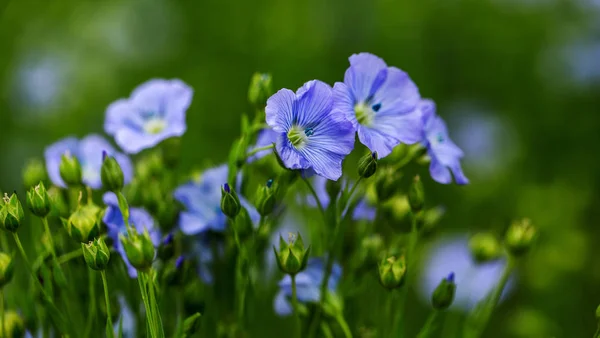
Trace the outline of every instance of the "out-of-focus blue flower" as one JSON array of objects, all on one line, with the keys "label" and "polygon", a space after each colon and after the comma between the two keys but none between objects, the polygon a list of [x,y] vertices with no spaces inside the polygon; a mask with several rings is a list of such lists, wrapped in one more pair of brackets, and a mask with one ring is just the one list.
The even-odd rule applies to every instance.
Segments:
[{"label": "out-of-focus blue flower", "polygon": [[[423,263],[424,269],[420,277],[419,290],[424,302],[429,302],[433,292],[441,280],[451,272],[455,274],[457,287],[454,301],[452,306],[464,310],[468,310],[472,308],[492,291],[499,281],[506,263],[504,260],[479,265],[474,262],[468,249],[468,238],[464,236],[456,236],[445,238],[433,244]],[[512,278],[503,292],[504,297],[510,291],[512,286]]]},{"label": "out-of-focus blue flower", "polygon": [[448,184],[452,182],[452,178],[451,171],[454,176],[455,181],[459,184],[467,184],[469,181],[463,172],[460,163],[460,159],[464,156],[462,151],[449,137],[445,122],[435,113],[435,103],[430,100],[422,100],[419,105],[419,110],[421,111],[424,126],[423,133],[423,143],[426,148],[431,159],[430,168],[430,173],[433,179],[438,182],[444,184]]},{"label": "out-of-focus blue flower", "polygon": [[388,67],[382,59],[372,54],[366,53],[350,55],[350,67],[346,70],[343,83],[338,81],[334,86],[334,110],[338,111],[347,116],[358,133],[359,140],[373,152],[378,152],[379,159],[390,154],[393,148],[400,143],[412,144],[420,141],[422,125],[417,107],[420,97],[418,89],[406,73],[396,67]]},{"label": "out-of-focus blue flower", "polygon": [[[264,147],[272,144],[277,142],[278,135],[280,134],[269,128],[265,128],[260,131],[257,139],[256,144],[248,149],[248,151],[252,151],[254,149]],[[255,161],[268,155],[273,150],[266,150],[260,151],[253,155],[246,160],[250,163]]]},{"label": "out-of-focus blue flower", "polygon": [[[299,302],[305,303],[316,302],[320,301],[320,292],[321,284],[323,280],[325,271],[325,264],[323,258],[309,258],[306,269],[296,275],[297,297]],[[278,283],[279,291],[276,296],[274,302],[275,311],[278,315],[283,316],[290,315],[293,311],[291,304],[292,291],[291,280],[291,276],[287,275]],[[342,275],[342,268],[338,264],[334,264],[328,283],[328,289],[334,292]]]},{"label": "out-of-focus blue flower", "polygon": [[134,154],[148,148],[152,148],[165,139],[183,135],[186,130],[186,112],[192,100],[193,90],[183,82],[177,79],[173,80],[153,79],[142,84],[136,88],[128,99],[121,99],[111,104],[106,110],[105,130],[109,135],[114,136],[116,142],[125,152]]},{"label": "out-of-focus blue flower", "polygon": [[[352,216],[352,220],[374,220],[376,213],[376,209],[368,204],[364,198],[361,198],[355,207]],[[319,176],[317,176],[313,181],[313,187],[323,207],[324,208],[328,208],[330,201],[330,197],[326,190],[327,179]],[[311,195],[307,195],[307,204],[312,207],[316,207],[317,205],[315,198]],[[347,183],[347,181],[344,181],[342,191],[344,190]],[[342,216],[345,216],[347,210],[344,211]]]},{"label": "out-of-focus blue flower", "polygon": [[319,175],[335,181],[342,176],[342,162],[345,156],[351,152],[354,146],[354,130],[352,125],[341,112],[332,110],[333,104],[332,88],[324,82],[313,80],[306,83],[295,93],[288,89],[282,89],[268,99],[266,109],[266,121],[278,135],[276,143],[276,150],[286,167],[290,169],[310,169]]},{"label": "out-of-focus blue flower", "polygon": [[204,232],[194,237],[195,241],[193,242],[192,251],[193,256],[197,258],[197,273],[206,284],[212,284],[214,279],[212,268],[215,261],[215,254],[220,257],[224,255],[225,249],[223,240],[216,239],[207,232]]},{"label": "out-of-focus blue flower", "polygon": [[74,137],[68,137],[57,142],[49,146],[45,149],[45,161],[48,174],[53,184],[65,188],[67,188],[61,177],[59,168],[63,154],[68,153],[76,157],[79,161],[82,169],[83,183],[94,189],[98,189],[102,187],[101,176],[101,169],[103,161],[103,150],[109,155],[115,157],[123,172],[125,185],[131,180],[133,175],[133,169],[130,159],[125,155],[116,151],[103,137],[95,134],[91,134],[80,140]]},{"label": "out-of-focus blue flower", "polygon": [[118,300],[121,311],[119,318],[119,320],[115,323],[113,328],[114,332],[118,332],[120,324],[122,322],[122,328],[123,338],[132,338],[136,337],[136,332],[137,328],[135,316],[133,312],[129,306],[124,296],[119,294]]},{"label": "out-of-focus blue flower", "polygon": [[[228,168],[226,164],[204,171],[199,181],[191,181],[177,188],[174,193],[174,197],[185,206],[186,210],[180,213],[179,220],[179,226],[183,233],[187,235],[194,235],[209,230],[220,232],[225,230],[227,223],[227,217],[222,213],[220,205],[221,197],[221,186],[227,182],[228,174]],[[260,216],[254,207],[249,204],[246,199],[238,194],[241,204],[248,212],[255,225],[260,218]],[[238,182],[242,181],[238,178]]]},{"label": "out-of-focus blue flower", "polygon": [[[137,278],[137,272],[135,268],[131,266],[128,260],[124,249],[120,242],[119,237],[120,234],[127,235],[127,229],[123,220],[122,214],[119,208],[117,196],[112,192],[106,192],[103,197],[103,202],[107,205],[107,209],[103,217],[103,222],[107,225],[108,235],[113,241],[113,245],[122,257],[127,266],[130,277]],[[159,229],[151,215],[142,208],[129,208],[130,215],[129,222],[141,234],[146,228],[155,247],[160,244],[161,234]]]}]

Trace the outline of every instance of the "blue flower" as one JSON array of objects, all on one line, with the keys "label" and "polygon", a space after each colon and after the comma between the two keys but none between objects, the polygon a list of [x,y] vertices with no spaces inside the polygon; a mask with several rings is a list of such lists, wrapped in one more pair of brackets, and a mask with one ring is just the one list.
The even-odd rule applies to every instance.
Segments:
[{"label": "blue flower", "polygon": [[83,183],[94,189],[98,189],[102,187],[101,176],[100,176],[103,159],[103,151],[106,151],[109,156],[114,156],[123,171],[125,184],[132,180],[133,170],[130,159],[125,155],[116,151],[102,136],[92,134],[80,140],[74,137],[69,137],[61,140],[49,146],[45,150],[45,161],[48,174],[53,184],[63,188],[67,188],[61,177],[59,169],[62,155],[68,153],[76,157],[79,161],[82,169]]},{"label": "blue flower", "polygon": [[[215,263],[215,260],[223,256],[225,252],[224,242],[220,238],[216,238],[206,231],[194,237],[192,248],[193,255],[197,258],[197,272],[201,279],[207,284],[212,284],[214,279],[212,268]],[[218,257],[214,257],[216,253]]]},{"label": "blue flower", "polygon": [[[307,267],[304,271],[296,275],[297,297],[299,302],[305,303],[316,302],[320,301],[320,293],[321,284],[324,278],[325,268],[324,260],[321,258],[310,258],[308,262]],[[278,283],[279,291],[276,296],[274,302],[275,311],[278,315],[283,316],[292,314],[291,299],[292,295],[291,278],[288,274]],[[329,290],[334,292],[342,275],[342,269],[338,264],[334,264],[328,283]]]},{"label": "blue flower", "polygon": [[[107,225],[108,235],[113,241],[113,246],[122,257],[127,266],[130,277],[137,278],[137,272],[135,268],[131,266],[128,260],[124,249],[120,242],[119,237],[120,234],[127,235],[127,229],[123,220],[123,217],[118,205],[118,201],[116,195],[111,192],[106,192],[103,197],[103,201],[107,205],[107,209],[103,217],[103,222]],[[160,231],[151,215],[143,209],[130,207],[130,214],[129,223],[140,233],[147,229],[153,242],[155,247],[158,247],[161,237]]]},{"label": "blue flower", "polygon": [[[259,132],[257,140],[255,145],[250,147],[247,151],[251,151],[254,149],[264,147],[272,144],[277,142],[278,135],[280,134],[269,128],[264,128]],[[248,158],[248,162],[250,163],[255,161],[266,156],[272,152],[272,150],[263,150],[258,152],[252,156]]]},{"label": "blue flower", "polygon": [[[367,220],[371,221],[375,219],[376,209],[368,204],[365,199],[366,198],[361,198],[359,202],[356,205],[353,211],[352,218],[354,220]],[[326,190],[327,179],[317,176],[313,181],[313,187],[323,207],[324,208],[328,208],[330,201],[330,197]],[[312,207],[316,207],[317,203],[312,195],[307,195],[307,203]],[[348,210],[344,210],[342,216],[343,218]],[[343,184],[342,191],[347,183],[346,180]]]},{"label": "blue flower", "polygon": [[420,98],[418,89],[406,73],[395,67],[388,67],[382,59],[369,53],[353,54],[349,59],[350,67],[346,70],[343,83],[339,82],[334,85],[334,109],[346,115],[358,133],[359,140],[373,152],[377,152],[379,157],[382,158],[390,154],[393,148],[400,143],[412,144],[420,141],[422,125],[417,108]]},{"label": "blue flower", "polygon": [[351,124],[342,113],[332,111],[333,104],[332,91],[330,86],[320,81],[314,80],[308,82],[295,93],[288,89],[282,89],[268,99],[266,109],[266,122],[278,135],[276,143],[276,150],[286,167],[290,169],[310,169],[319,175],[336,181],[342,174],[342,161],[346,155],[350,153],[354,146],[354,130]]},{"label": "blue flower", "polygon": [[422,100],[419,105],[419,109],[421,112],[424,126],[423,133],[423,143],[427,148],[429,157],[431,158],[430,169],[430,173],[433,179],[438,182],[444,184],[448,184],[452,182],[451,171],[455,179],[458,184],[467,184],[469,181],[463,172],[460,163],[460,159],[464,156],[462,150],[449,138],[445,122],[435,113],[435,105],[433,101],[429,100]]},{"label": "blue flower", "polygon": [[[180,213],[179,220],[179,226],[183,233],[190,235],[194,235],[209,230],[220,232],[225,230],[227,223],[227,217],[222,213],[220,205],[221,197],[221,186],[227,182],[228,174],[228,168],[226,164],[204,171],[199,181],[191,181],[177,188],[174,193],[175,199],[183,204],[187,210]],[[260,217],[256,209],[249,204],[246,199],[238,194],[242,206],[246,208],[253,222],[256,224]],[[242,181],[238,178],[238,182]]]},{"label": "blue flower", "polygon": [[182,136],[186,130],[186,112],[192,100],[193,90],[180,80],[173,80],[153,79],[142,84],[136,88],[128,99],[120,99],[110,105],[106,110],[105,130],[109,135],[114,136],[116,142],[125,152],[134,154],[148,148],[152,148],[167,138]]}]

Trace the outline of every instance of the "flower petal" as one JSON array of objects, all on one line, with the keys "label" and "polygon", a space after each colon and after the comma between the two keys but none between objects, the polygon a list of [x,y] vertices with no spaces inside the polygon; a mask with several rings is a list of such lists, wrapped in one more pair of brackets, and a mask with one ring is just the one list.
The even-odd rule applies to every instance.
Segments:
[{"label": "flower petal", "polygon": [[407,114],[414,111],[420,101],[420,95],[417,87],[410,78],[407,73],[395,67],[389,67],[386,81],[377,92],[373,95],[372,103],[382,105],[376,115],[392,115]]},{"label": "flower petal", "polygon": [[276,313],[280,316],[287,316],[292,314],[293,310],[291,305],[287,299],[284,291],[279,291],[276,296],[274,300],[274,308]]},{"label": "flower petal", "polygon": [[286,133],[291,128],[294,118],[294,108],[296,97],[293,91],[286,89],[281,89],[267,100],[267,104],[265,110],[267,124],[275,131],[279,133]]},{"label": "flower petal", "polygon": [[333,98],[334,102],[333,111],[337,113],[339,112],[345,116],[347,120],[351,122],[355,131],[357,130],[358,126],[358,122],[356,118],[356,114],[354,109],[355,101],[352,93],[350,89],[346,84],[341,82],[337,82],[334,86],[333,91]]},{"label": "flower petal", "polygon": [[435,157],[432,156],[430,166],[430,173],[433,179],[439,183],[444,184],[449,184],[453,181],[449,169],[438,161]]},{"label": "flower petal", "polygon": [[352,89],[355,103],[365,101],[370,97],[374,95],[376,91],[380,88],[385,81],[387,76],[387,65],[381,58],[369,53],[360,53],[349,56],[350,67],[346,70],[344,80],[345,84]]},{"label": "flower petal", "polygon": [[294,119],[293,123],[303,127],[312,127],[328,117],[331,111],[333,105],[332,90],[330,86],[322,81],[313,80],[306,83],[300,88],[298,90],[296,96],[296,103]]}]

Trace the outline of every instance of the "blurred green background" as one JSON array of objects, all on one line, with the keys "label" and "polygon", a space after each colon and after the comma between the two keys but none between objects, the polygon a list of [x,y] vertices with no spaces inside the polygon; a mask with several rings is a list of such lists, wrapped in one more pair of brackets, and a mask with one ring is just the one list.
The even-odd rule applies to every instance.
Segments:
[{"label": "blurred green background", "polygon": [[472,182],[468,187],[441,186],[427,178],[426,187],[431,200],[448,207],[441,231],[474,233],[478,228],[502,232],[512,218],[530,217],[542,232],[537,246],[520,270],[516,290],[501,306],[484,337],[591,337],[596,327],[594,312],[600,300],[600,266],[597,262],[600,208],[600,159],[597,155],[600,138],[600,0],[423,0],[419,1],[365,0],[244,1],[140,0],[104,1],[57,0],[52,1],[2,0],[0,30],[0,191],[20,189],[20,170],[30,157],[41,156],[46,145],[66,136],[103,132],[104,109],[115,99],[128,96],[134,87],[151,78],[180,78],[196,90],[188,116],[189,129],[184,138],[184,166],[190,168],[208,159],[216,163],[225,160],[232,140],[239,134],[239,113],[250,110],[246,98],[248,82],[253,71],[271,71],[276,88],[297,88],[308,80],[318,78],[331,84],[342,79],[350,54],[367,50],[409,73],[424,95],[437,101],[439,114],[448,121],[452,138],[466,151],[465,172]]}]

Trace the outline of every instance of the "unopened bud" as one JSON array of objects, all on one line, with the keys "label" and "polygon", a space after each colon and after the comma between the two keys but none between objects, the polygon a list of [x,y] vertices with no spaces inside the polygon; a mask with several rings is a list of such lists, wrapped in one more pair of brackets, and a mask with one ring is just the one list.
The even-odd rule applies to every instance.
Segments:
[{"label": "unopened bud", "polygon": [[525,219],[513,222],[507,231],[505,237],[505,245],[507,249],[512,255],[516,256],[520,256],[527,252],[530,248],[536,236],[537,232],[536,228],[532,225],[530,219]]},{"label": "unopened bud", "polygon": [[61,218],[64,227],[71,238],[81,243],[87,243],[91,241],[96,237],[97,237],[100,231],[100,226],[102,209],[94,204],[88,204],[78,207],[76,211],[71,214],[68,219]]},{"label": "unopened bud", "polygon": [[258,107],[264,107],[268,98],[272,95],[272,78],[270,74],[264,73],[255,73],[252,77],[248,93],[248,99],[250,103]]},{"label": "unopened bud", "polygon": [[0,228],[4,229],[10,232],[16,232],[18,228],[22,222],[24,218],[24,212],[21,204],[15,192],[10,197],[6,194],[4,195],[2,204],[0,207]]},{"label": "unopened bud", "polygon": [[409,189],[408,196],[409,204],[413,213],[417,213],[423,209],[425,200],[425,195],[423,185],[420,176],[416,175]]},{"label": "unopened bud", "polygon": [[275,190],[272,186],[273,182],[272,178],[267,181],[267,184],[259,188],[257,195],[256,202],[256,206],[257,210],[261,216],[266,216],[270,214],[273,210],[275,206]]},{"label": "unopened bud", "polygon": [[280,234],[280,247],[278,252],[274,245],[273,248],[279,268],[283,272],[290,275],[295,275],[305,269],[307,264],[310,251],[310,245],[306,250],[302,238],[299,232],[296,234],[290,233],[287,243]]},{"label": "unopened bud", "polygon": [[69,152],[67,152],[62,155],[60,164],[59,169],[60,175],[66,185],[71,186],[80,186],[82,183],[82,169],[79,160]]},{"label": "unopened bud", "polygon": [[40,182],[44,182],[48,180],[48,177],[44,162],[37,158],[35,158],[28,161],[22,173],[23,177],[23,182],[26,189],[28,189],[36,185]]},{"label": "unopened bud", "polygon": [[456,289],[456,285],[454,281],[454,273],[450,273],[449,276],[443,279],[434,291],[432,295],[432,305],[434,309],[439,310],[443,310],[448,308],[453,302]]},{"label": "unopened bud", "polygon": [[103,187],[108,190],[116,193],[121,191],[124,185],[124,175],[122,170],[119,164],[113,156],[110,156],[104,151],[102,155],[103,157],[103,163],[101,169],[101,179]]},{"label": "unopened bud", "polygon": [[489,233],[478,233],[472,237],[469,241],[469,247],[472,256],[475,262],[480,263],[484,263],[492,261],[500,257],[502,251],[501,246],[499,242],[495,236]]},{"label": "unopened bud", "polygon": [[382,286],[388,289],[393,289],[401,287],[404,283],[407,270],[406,269],[406,264],[405,257],[401,256],[397,258],[393,256],[382,260],[379,265],[379,279]]},{"label": "unopened bud", "polygon": [[34,215],[42,218],[47,216],[51,210],[51,203],[50,198],[46,189],[43,182],[39,182],[39,184],[31,188],[27,193],[26,198],[26,202],[29,209]]},{"label": "unopened bud", "polygon": [[377,170],[378,161],[378,157],[377,152],[373,152],[364,156],[359,160],[358,167],[358,173],[360,177],[364,178],[368,178],[375,174]]},{"label": "unopened bud", "polygon": [[221,209],[224,214],[228,217],[233,219],[239,214],[241,207],[239,199],[234,189],[232,189],[227,183],[222,186],[221,190],[222,194],[221,199]]},{"label": "unopened bud", "polygon": [[8,254],[0,252],[0,289],[10,282],[13,276],[14,266],[14,262]]},{"label": "unopened bud", "polygon": [[105,243],[102,239],[95,239],[95,240],[86,244],[82,243],[83,256],[87,264],[91,269],[96,270],[104,270],[107,266],[110,259],[110,251]]},{"label": "unopened bud", "polygon": [[146,271],[151,267],[154,259],[155,251],[151,238],[146,228],[143,233],[139,234],[136,229],[132,229],[131,234],[125,235],[120,235],[120,240],[130,264],[139,271]]}]

